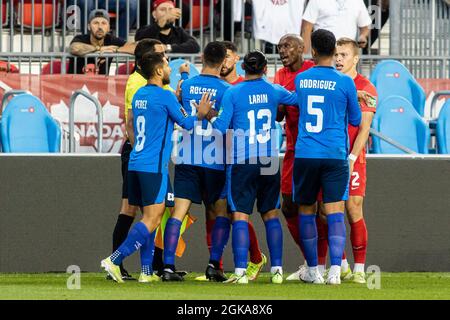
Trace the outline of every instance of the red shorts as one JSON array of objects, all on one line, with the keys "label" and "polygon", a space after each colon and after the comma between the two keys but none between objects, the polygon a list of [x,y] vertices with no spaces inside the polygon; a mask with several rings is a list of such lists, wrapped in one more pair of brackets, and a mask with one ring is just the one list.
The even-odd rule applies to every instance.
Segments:
[{"label": "red shorts", "polygon": [[293,171],[295,156],[295,152],[293,151],[286,151],[283,162],[282,172],[281,183],[281,190],[282,194],[287,195],[292,195],[292,189]]},{"label": "red shorts", "polygon": [[[356,162],[354,166],[354,169],[350,180],[349,189],[349,196],[358,196],[365,197],[366,185],[367,180],[366,171],[366,163],[362,163]],[[323,200],[322,191],[320,191],[318,195],[317,200],[319,202]]]}]

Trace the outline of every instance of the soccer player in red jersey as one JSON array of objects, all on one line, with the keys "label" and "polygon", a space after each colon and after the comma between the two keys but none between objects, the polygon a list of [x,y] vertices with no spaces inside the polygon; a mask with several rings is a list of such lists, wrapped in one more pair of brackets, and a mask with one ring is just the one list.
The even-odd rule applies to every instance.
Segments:
[{"label": "soccer player in red jersey", "polygon": [[[377,93],[375,88],[371,82],[357,72],[357,65],[359,61],[359,47],[356,41],[348,38],[342,38],[337,41],[336,62],[336,69],[344,73],[353,78],[358,92],[358,96],[362,113],[362,120],[359,127],[354,127],[349,124],[348,130],[350,145],[350,154],[349,156],[351,176],[349,190],[349,198],[346,202],[346,210],[351,229],[350,235],[355,263],[353,275],[344,256],[341,277],[359,283],[365,283],[365,265],[368,236],[365,221],[363,215],[363,201],[365,196],[366,184],[366,153],[365,146],[368,140],[371,124],[376,111],[377,97]],[[317,219],[318,225],[318,247],[319,263],[323,270],[326,261],[327,249],[327,227],[323,219]]]},{"label": "soccer player in red jersey", "polygon": [[[286,121],[285,129],[287,146],[283,162],[281,185],[282,196],[283,200],[282,205],[282,211],[287,223],[288,228],[294,240],[302,250],[299,240],[298,219],[298,206],[292,201],[292,179],[296,139],[298,134],[298,127],[299,111],[298,107],[290,106],[280,106],[276,121],[282,121],[285,117]],[[307,70],[314,66],[314,62],[303,59],[304,44],[303,40],[299,35],[293,34],[287,34],[281,38],[278,47],[280,56],[283,66],[275,75],[274,83],[279,84],[288,90],[295,91],[295,79],[298,74]],[[287,278],[287,280],[299,280],[301,270],[305,270],[303,265],[297,272]]]},{"label": "soccer player in red jersey", "polygon": [[[250,281],[255,280],[258,276],[264,266],[267,262],[267,258],[261,251],[253,224],[249,221],[249,232],[250,248],[249,246],[250,259],[246,273]],[[221,72],[221,78],[230,84],[235,85],[245,80],[244,77],[237,74],[236,65],[240,58],[237,52],[237,47],[233,42],[227,41],[222,41],[227,51],[226,57]],[[215,223],[214,216],[207,209],[206,214],[206,236],[208,248],[210,249],[212,245],[212,231]],[[221,197],[225,202],[227,196],[225,192],[226,188],[225,188]],[[207,279],[202,276],[195,278],[200,281]],[[223,268],[223,262],[221,259],[220,263],[220,267]]]}]

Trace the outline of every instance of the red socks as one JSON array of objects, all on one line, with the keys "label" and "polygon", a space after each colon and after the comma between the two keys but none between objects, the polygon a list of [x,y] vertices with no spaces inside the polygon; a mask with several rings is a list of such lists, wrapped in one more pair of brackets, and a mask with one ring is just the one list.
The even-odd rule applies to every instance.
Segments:
[{"label": "red socks", "polygon": [[367,247],[368,237],[367,229],[366,226],[365,221],[366,220],[362,219],[355,223],[350,224],[351,228],[351,233],[350,235],[355,263],[365,264]]},{"label": "red socks", "polygon": [[318,214],[316,220],[317,229],[318,235],[318,264],[321,265],[326,265],[327,258],[328,244],[328,225],[322,221]]},{"label": "red socks", "polygon": [[262,260],[261,252],[255,230],[253,224],[249,221],[248,225],[249,235],[249,239],[250,245],[249,249],[250,255],[250,260],[251,262],[256,264],[261,262]]}]

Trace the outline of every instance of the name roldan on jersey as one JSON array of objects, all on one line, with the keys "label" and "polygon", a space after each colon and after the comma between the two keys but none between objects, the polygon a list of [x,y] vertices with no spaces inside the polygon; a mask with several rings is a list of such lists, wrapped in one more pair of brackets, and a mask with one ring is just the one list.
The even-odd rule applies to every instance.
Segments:
[{"label": "name roldan on jersey", "polygon": [[300,80],[299,84],[299,88],[312,89],[319,89],[335,91],[336,81],[319,80],[303,79],[305,80]]},{"label": "name roldan on jersey", "polygon": [[199,94],[210,93],[213,95],[211,96],[216,96],[217,92],[217,89],[207,88],[196,86],[190,86],[189,94]]},{"label": "name roldan on jersey", "polygon": [[266,94],[252,94],[254,95],[249,95],[249,104],[251,105],[255,104],[268,103],[268,95]]}]

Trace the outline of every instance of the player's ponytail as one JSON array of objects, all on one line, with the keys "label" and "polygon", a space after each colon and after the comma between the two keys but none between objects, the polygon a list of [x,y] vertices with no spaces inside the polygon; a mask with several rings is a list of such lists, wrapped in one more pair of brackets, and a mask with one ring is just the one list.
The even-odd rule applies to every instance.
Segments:
[{"label": "player's ponytail", "polygon": [[263,74],[267,65],[267,59],[265,55],[260,51],[258,50],[254,50],[256,51],[249,52],[244,58],[244,60],[242,64],[242,68],[246,73],[247,74],[256,75]]}]

